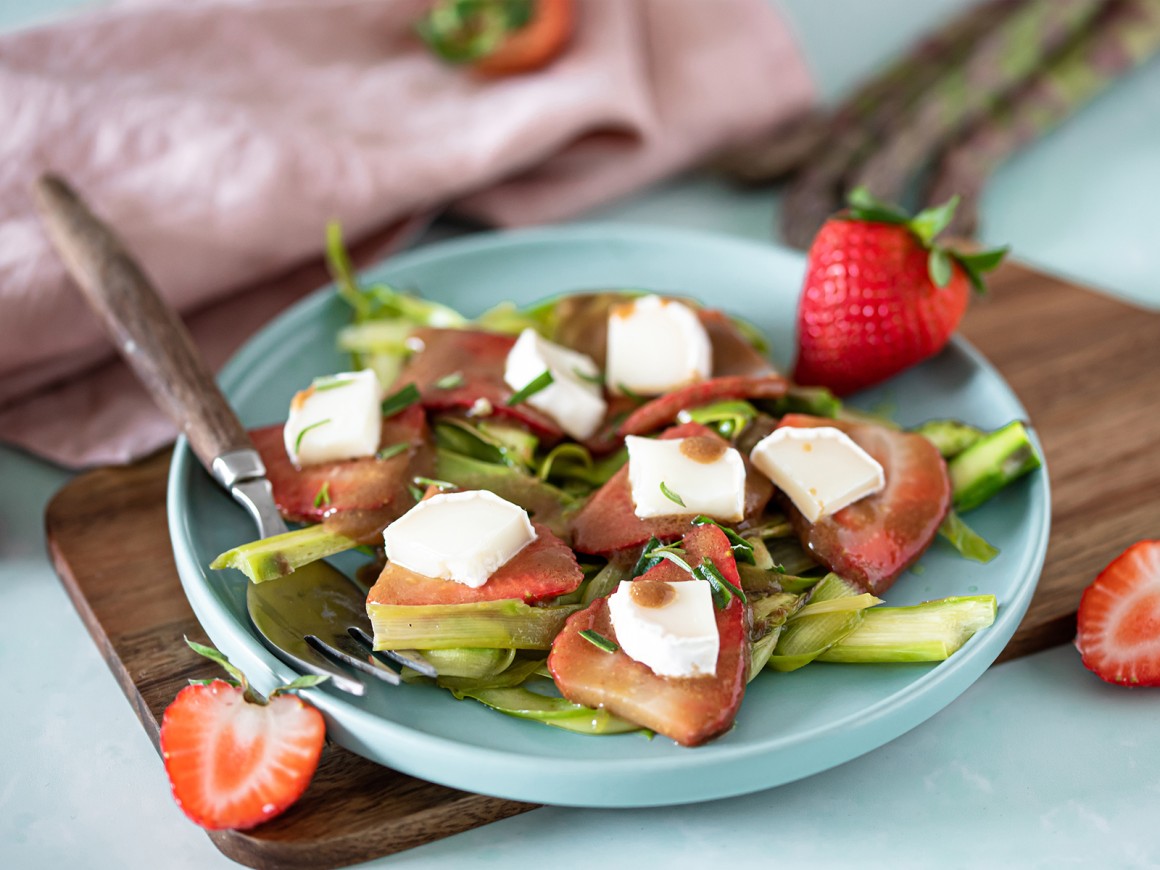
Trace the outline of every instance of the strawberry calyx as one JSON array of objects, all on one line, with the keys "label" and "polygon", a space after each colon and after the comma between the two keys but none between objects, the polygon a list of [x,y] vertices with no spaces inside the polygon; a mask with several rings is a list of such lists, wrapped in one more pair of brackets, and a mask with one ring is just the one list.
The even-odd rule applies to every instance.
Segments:
[{"label": "strawberry calyx", "polygon": [[986,293],[984,274],[996,268],[1010,248],[1006,246],[975,252],[967,252],[935,243],[936,238],[950,224],[960,199],[956,194],[944,203],[923,210],[912,216],[899,206],[878,199],[865,186],[859,186],[848,193],[848,208],[837,217],[845,219],[902,226],[908,229],[929,252],[928,271],[934,285],[942,289],[949,284],[953,275],[953,265],[957,263],[962,268],[974,290],[979,293]]},{"label": "strawberry calyx", "polygon": [[436,55],[449,63],[468,64],[484,59],[497,51],[510,34],[527,26],[532,19],[535,9],[533,0],[436,0],[426,17],[416,23],[415,28],[421,38]]},{"label": "strawberry calyx", "polygon": [[251,686],[245,674],[222,653],[214,648],[194,642],[185,637],[186,644],[196,653],[220,665],[230,677],[224,680],[220,677],[204,679],[189,679],[190,685],[207,685],[217,682],[223,682],[241,689],[245,700],[250,703],[265,707],[275,696],[316,686],[328,679],[327,675],[303,675],[282,686],[276,688],[265,698]]}]

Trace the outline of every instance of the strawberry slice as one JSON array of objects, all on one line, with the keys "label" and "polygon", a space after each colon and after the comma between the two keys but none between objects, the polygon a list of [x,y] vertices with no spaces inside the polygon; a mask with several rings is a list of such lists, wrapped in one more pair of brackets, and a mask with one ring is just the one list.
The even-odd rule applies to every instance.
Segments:
[{"label": "strawberry slice", "polygon": [[[525,426],[542,438],[557,439],[564,434],[554,420],[524,402],[510,407],[505,403],[514,393],[504,380],[504,370],[507,356],[515,342],[515,337],[476,330],[422,328],[414,331],[411,337],[424,348],[412,355],[398,378],[396,387],[414,382],[420,393],[422,404],[429,411],[468,411],[478,407],[476,403],[485,402],[491,407],[488,416],[511,420]],[[461,377],[454,385],[446,386],[448,378],[458,373]]]},{"label": "strawberry slice", "polygon": [[[547,664],[563,697],[591,707],[604,708],[618,716],[662,734],[685,746],[696,746],[726,731],[733,723],[745,691],[748,662],[747,606],[736,596],[715,613],[720,645],[715,676],[676,678],[658,676],[649,667],[630,658],[622,649],[607,653],[579,634],[584,630],[594,631],[616,644],[616,637],[606,599],[598,599],[587,609],[571,615],[553,644]],[[709,559],[729,582],[739,587],[740,580],[727,537],[718,527],[708,525],[691,528],[682,540],[687,562],[694,567]],[[685,582],[694,579],[674,563],[663,561],[635,581]]]},{"label": "strawberry slice", "polygon": [[243,676],[217,651],[191,643],[194,650],[225,665],[240,685],[221,680],[184,687],[166,710],[160,730],[160,747],[174,798],[185,814],[195,823],[210,830],[251,828],[281,813],[304,793],[316,769],[325,739],[325,723],[320,712],[286,690],[315,684],[319,678],[304,678],[275,693],[267,703],[253,695]]},{"label": "strawberry slice", "polygon": [[410,605],[463,604],[506,599],[517,599],[533,604],[575,591],[584,579],[572,549],[544,526],[533,523],[537,538],[499,569],[481,587],[473,588],[457,582],[421,575],[393,563],[386,566],[368,596],[368,604]]},{"label": "strawberry slice", "polygon": [[[597,491],[592,494],[572,520],[571,526],[574,548],[582,553],[605,554],[643,545],[653,536],[663,541],[673,541],[688,531],[692,515],[683,515],[642,519],[636,516],[628,476],[628,468],[626,464]],[[773,488],[768,479],[750,466],[747,457],[743,457],[747,467],[745,506],[745,517],[750,518],[759,516],[772,496]],[[667,429],[660,437],[666,439],[705,436],[724,443],[723,439],[709,428],[697,423],[686,423]]]},{"label": "strawberry slice", "polygon": [[1130,686],[1160,686],[1160,540],[1145,540],[1132,545],[1106,568],[1084,592],[1078,609],[1076,646],[1082,654],[1083,665],[1107,682]]},{"label": "strawberry slice", "polygon": [[367,524],[379,530],[414,504],[407,487],[415,476],[427,476],[433,473],[433,453],[428,443],[428,431],[422,407],[414,405],[383,421],[381,447],[390,449],[399,444],[408,445],[404,451],[383,459],[371,457],[311,465],[298,469],[290,461],[285,450],[282,426],[277,425],[251,430],[250,435],[263,460],[279,511],[289,520],[306,522],[320,522],[346,512],[368,512],[377,515]]},{"label": "strawberry slice", "polygon": [[768,374],[761,376],[742,376],[738,375],[714,378],[682,387],[648,402],[638,408],[626,418],[617,431],[620,436],[646,434],[665,425],[675,422],[680,411],[720,401],[742,399],[775,399],[784,396],[788,387],[787,381],[779,375]]},{"label": "strawberry slice", "polygon": [[929,546],[950,506],[951,488],[945,462],[933,444],[922,436],[868,424],[791,414],[783,417],[779,426],[814,427],[834,427],[842,430],[884,467],[886,488],[812,524],[784,496],[781,500],[805,549],[832,571],[877,595],[885,591]]}]

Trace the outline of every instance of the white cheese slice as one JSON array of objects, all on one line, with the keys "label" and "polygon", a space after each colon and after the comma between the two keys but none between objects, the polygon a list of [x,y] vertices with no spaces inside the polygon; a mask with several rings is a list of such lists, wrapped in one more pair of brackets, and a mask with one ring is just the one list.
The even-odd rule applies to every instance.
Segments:
[{"label": "white cheese slice", "polygon": [[526,403],[554,419],[566,433],[579,440],[587,439],[595,433],[604,418],[607,408],[599,382],[599,369],[590,357],[542,338],[531,328],[523,330],[506,358],[504,380],[517,393],[548,370],[554,381],[526,399]]},{"label": "white cheese slice", "polygon": [[422,501],[384,530],[385,553],[388,560],[421,575],[455,581],[474,588],[480,587],[499,569],[538,537],[524,509],[486,490],[437,494]]},{"label": "white cheese slice", "polygon": [[734,521],[742,519],[744,510],[746,473],[744,461],[738,451],[706,436],[665,440],[628,436],[625,441],[628,452],[629,483],[636,516],[643,518],[677,515],[704,514],[719,520]]},{"label": "white cheese slice", "polygon": [[379,446],[382,422],[381,407],[381,390],[374,370],[365,370],[357,372],[347,372],[315,379],[310,387],[297,393],[291,401],[288,419],[284,427],[284,443],[288,456],[296,467],[320,463],[374,455]]},{"label": "white cheese slice", "polygon": [[695,312],[683,303],[651,295],[612,307],[608,321],[606,362],[606,381],[611,391],[620,392],[629,391],[643,395],[658,395],[684,385],[709,378],[711,374],[712,348],[707,332]]},{"label": "white cheese slice", "polygon": [[710,585],[701,579],[673,583],[657,583],[669,589],[668,599],[659,606],[649,606],[647,598],[642,602],[633,592],[633,587],[641,581],[623,581],[607,601],[618,644],[627,655],[647,666],[658,675],[669,677],[689,677],[705,675],[715,675],[720,643]]},{"label": "white cheese slice", "polygon": [[751,462],[789,497],[801,513],[811,522],[832,514],[859,500],[882,490],[885,485],[884,469],[875,459],[839,429],[831,427],[787,427],[776,430],[756,444],[750,455]]}]

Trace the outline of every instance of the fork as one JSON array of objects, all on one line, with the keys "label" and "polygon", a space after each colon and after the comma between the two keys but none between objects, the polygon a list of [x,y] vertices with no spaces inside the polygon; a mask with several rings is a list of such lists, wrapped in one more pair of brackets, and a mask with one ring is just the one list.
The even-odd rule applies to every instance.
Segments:
[{"label": "fork", "polygon": [[[251,515],[262,538],[288,531],[277,510],[263,464],[245,429],[220,391],[177,313],[166,303],[110,227],[97,217],[63,179],[50,173],[40,178],[33,191],[49,236],[107,333],[156,403],[181,427],[195,456],[216,481]],[[325,562],[308,564],[279,579],[261,584],[247,583],[247,608],[250,620],[268,648],[297,671],[327,676],[335,687],[354,695],[364,695],[367,687],[341,668],[394,685],[401,683],[401,674],[391,664],[404,666],[426,676],[436,677],[436,670],[424,660],[393,651],[375,652],[365,611],[365,589]]]}]

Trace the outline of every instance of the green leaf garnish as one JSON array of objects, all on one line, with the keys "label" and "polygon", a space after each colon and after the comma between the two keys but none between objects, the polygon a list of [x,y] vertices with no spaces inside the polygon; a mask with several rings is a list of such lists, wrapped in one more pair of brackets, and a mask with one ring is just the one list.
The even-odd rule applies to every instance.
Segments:
[{"label": "green leaf garnish", "polygon": [[514,393],[506,402],[507,406],[511,407],[519,404],[551,385],[555,381],[550,370],[546,370],[528,383],[522,388]]},{"label": "green leaf garnish", "polygon": [[439,389],[444,390],[449,390],[461,386],[464,382],[464,375],[460,372],[454,372],[439,379],[435,382],[435,386]]},{"label": "green leaf garnish", "polygon": [[417,504],[423,499],[425,493],[413,484],[408,484],[408,490]]},{"label": "green leaf garnish", "polygon": [[414,383],[409,383],[384,400],[381,405],[381,413],[384,418],[392,417],[414,404],[418,403],[421,397],[417,387]]},{"label": "green leaf garnish", "polygon": [[933,283],[940,288],[947,287],[952,277],[953,271],[951,257],[945,249],[935,247],[930,250],[928,258],[928,272]]},{"label": "green leaf garnish", "polygon": [[324,505],[328,507],[331,503],[329,492],[329,481],[324,481],[324,482],[318,491],[313,502],[313,506],[317,508]]},{"label": "green leaf garnish", "polygon": [[613,653],[617,652],[619,648],[617,644],[595,631],[590,629],[580,630],[579,635],[606,653]]},{"label": "green leaf garnish", "polygon": [[660,490],[666,498],[682,507],[687,507],[681,497],[667,486],[664,481],[661,481],[660,486]]},{"label": "green leaf garnish", "polygon": [[305,427],[299,432],[295,441],[295,452],[299,453],[304,436],[310,431],[323,425],[330,423],[332,419],[328,418],[311,424]]},{"label": "green leaf garnish", "polygon": [[480,60],[496,51],[510,33],[526,26],[532,18],[534,8],[532,0],[436,0],[425,17],[415,24],[416,31],[438,57],[450,63],[463,64]]},{"label": "green leaf garnish", "polygon": [[411,445],[406,442],[400,442],[380,449],[376,454],[376,459],[381,460],[386,460],[405,452]]},{"label": "green leaf garnish", "polygon": [[440,490],[457,489],[457,484],[451,482],[420,476],[413,479],[415,484],[429,487],[433,486]]},{"label": "green leaf garnish", "polygon": [[354,382],[354,378],[345,378],[329,377],[327,378],[320,378],[315,380],[312,385],[313,390],[317,392],[330,390],[346,386]]},{"label": "green leaf garnish", "polygon": [[693,525],[712,525],[722,530],[728,539],[736,561],[751,564],[756,564],[753,545],[736,532],[713,519],[704,515],[699,515],[693,519]]},{"label": "green leaf garnish", "polygon": [[642,575],[657,565],[663,560],[671,561],[692,576],[693,570],[683,558],[685,552],[676,543],[663,546],[657,537],[652,537],[646,545],[633,570],[631,577],[635,578]]},{"label": "green leaf garnish", "polygon": [[693,572],[694,577],[708,581],[712,589],[714,603],[717,609],[724,609],[735,596],[744,603],[748,603],[747,598],[743,590],[726,579],[710,558],[705,558]]},{"label": "green leaf garnish", "polygon": [[635,392],[622,383],[617,385],[617,392],[632,400],[638,405],[644,404],[647,400],[647,398]]}]

